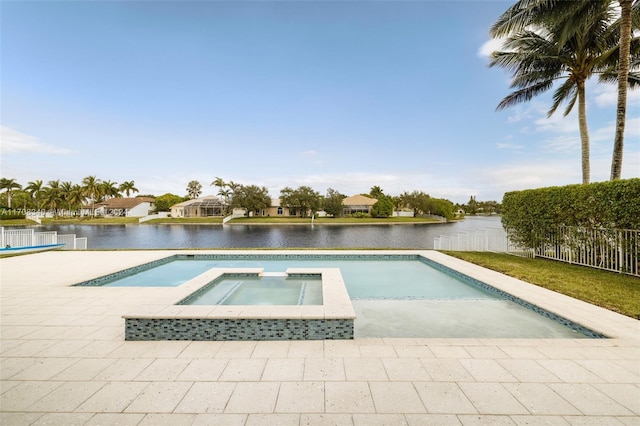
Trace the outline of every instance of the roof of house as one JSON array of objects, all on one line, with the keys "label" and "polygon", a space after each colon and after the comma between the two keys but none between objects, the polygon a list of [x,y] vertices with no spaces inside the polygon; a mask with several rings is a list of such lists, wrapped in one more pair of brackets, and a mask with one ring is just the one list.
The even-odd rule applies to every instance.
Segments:
[{"label": "roof of house", "polygon": [[172,208],[179,207],[196,206],[207,207],[219,206],[226,205],[223,200],[216,196],[210,195],[211,196],[206,196],[181,202],[170,207]]},{"label": "roof of house", "polygon": [[373,206],[377,201],[377,199],[368,197],[358,194],[348,197],[347,197],[342,200],[342,204],[346,206],[355,206],[353,205],[362,206]]},{"label": "roof of house", "polygon": [[153,203],[154,199],[150,197],[137,197],[131,198],[122,197],[118,198],[111,198],[102,202],[96,204],[96,206],[103,206],[112,209],[130,209],[135,207],[145,202],[149,203]]}]

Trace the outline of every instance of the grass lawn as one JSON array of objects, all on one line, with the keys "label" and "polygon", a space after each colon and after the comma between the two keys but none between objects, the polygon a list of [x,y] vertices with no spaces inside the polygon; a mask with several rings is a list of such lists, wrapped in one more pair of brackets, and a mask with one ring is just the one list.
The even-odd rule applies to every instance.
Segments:
[{"label": "grass lawn", "polygon": [[200,217],[196,218],[167,218],[153,219],[142,223],[142,225],[147,224],[222,224],[223,217]]},{"label": "grass lawn", "polygon": [[[441,223],[435,219],[426,218],[398,217],[382,218],[362,218],[346,217],[334,218],[320,217],[313,220],[313,224],[383,224],[406,223]],[[230,220],[229,224],[312,224],[311,218],[287,217],[247,217]]]},{"label": "grass lawn", "polygon": [[73,224],[87,224],[91,225],[112,224],[136,224],[139,222],[139,218],[133,217],[96,217],[92,218],[87,216],[82,218],[43,218],[41,220],[42,224],[58,225]]},{"label": "grass lawn", "polygon": [[531,259],[500,253],[478,252],[448,252],[444,253],[522,280],[634,318],[640,318],[640,278],[622,274],[590,268],[539,258]]}]

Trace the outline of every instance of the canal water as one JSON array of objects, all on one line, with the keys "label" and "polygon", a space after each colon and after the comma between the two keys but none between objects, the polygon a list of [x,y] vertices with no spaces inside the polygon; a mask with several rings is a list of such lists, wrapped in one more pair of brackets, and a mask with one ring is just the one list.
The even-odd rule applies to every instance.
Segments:
[{"label": "canal water", "polygon": [[408,249],[432,249],[434,238],[443,235],[451,235],[473,229],[492,228],[501,228],[500,217],[468,217],[461,221],[433,224],[352,225],[187,225],[183,224],[161,225],[51,225],[38,226],[36,231],[56,231],[60,234],[76,234],[76,237],[87,237],[89,249],[143,249],[164,248],[168,249],[195,248],[385,248]]}]

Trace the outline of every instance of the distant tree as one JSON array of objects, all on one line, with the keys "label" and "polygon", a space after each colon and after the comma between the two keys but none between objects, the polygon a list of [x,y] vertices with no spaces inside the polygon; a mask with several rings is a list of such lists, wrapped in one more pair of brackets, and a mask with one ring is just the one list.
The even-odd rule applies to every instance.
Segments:
[{"label": "distant tree", "polygon": [[214,181],[211,184],[211,186],[214,186],[220,189],[221,189],[227,186],[227,185],[223,179],[219,177],[216,177]]},{"label": "distant tree", "polygon": [[371,214],[372,217],[381,218],[388,217],[392,216],[394,210],[394,206],[393,202],[389,196],[382,195],[378,200],[372,207]]},{"label": "distant tree", "polygon": [[99,199],[100,184],[100,180],[91,175],[86,177],[82,180],[82,184],[83,190],[86,196],[90,199],[91,203],[91,216],[94,216],[95,212],[95,202]]},{"label": "distant tree", "polygon": [[121,184],[120,185],[119,190],[127,195],[126,196],[126,197],[130,197],[130,192],[136,193],[140,191],[135,187],[135,181],[131,180],[133,181],[126,181]]},{"label": "distant tree", "polygon": [[112,198],[117,198],[121,197],[120,191],[117,182],[113,182],[109,180],[101,182],[100,186],[99,191],[101,195],[101,198],[107,199]]},{"label": "distant tree", "polygon": [[412,209],[415,217],[421,214],[427,214],[429,210],[429,204],[431,197],[427,194],[421,191],[414,190],[412,193],[405,192],[399,196],[399,206]]},{"label": "distant tree", "polygon": [[383,192],[383,189],[379,186],[375,185],[377,186],[373,186],[370,190],[369,196],[376,199],[379,199],[385,195]]},{"label": "distant tree", "polygon": [[64,202],[61,185],[59,180],[53,180],[48,182],[48,186],[42,189],[41,207],[50,209],[55,217],[57,217],[58,209],[59,205]]},{"label": "distant tree", "polygon": [[424,213],[426,213],[441,216],[451,220],[454,216],[454,204],[450,201],[445,199],[441,199],[431,198],[428,203],[428,211]]},{"label": "distant tree", "polygon": [[188,194],[189,198],[194,199],[198,198],[202,192],[202,186],[197,180],[193,180],[188,183],[188,184],[186,189]]},{"label": "distant tree", "polygon": [[471,196],[468,205],[468,213],[472,215],[475,215],[477,212],[478,208],[478,204],[475,198],[475,196]]},{"label": "distant tree", "polygon": [[259,187],[255,185],[251,185],[247,186],[236,184],[233,194],[233,198],[231,204],[232,208],[245,208],[248,216],[250,212],[257,211],[268,208],[271,204],[271,200],[266,187]]},{"label": "distant tree", "polygon": [[322,207],[325,212],[329,215],[334,217],[338,217],[342,215],[343,208],[342,201],[346,196],[333,189],[329,188],[326,195],[322,201]]},{"label": "distant tree", "polygon": [[179,203],[185,201],[185,198],[171,193],[167,193],[155,198],[154,202],[155,208],[155,212],[163,212],[170,211],[172,206]]},{"label": "distant tree", "polygon": [[7,197],[7,206],[11,209],[11,194],[13,190],[21,189],[23,187],[15,181],[17,180],[12,178],[11,179],[7,178],[0,178],[0,190],[5,190]]},{"label": "distant tree", "polygon": [[35,181],[28,182],[27,186],[25,187],[25,191],[26,191],[30,194],[32,202],[34,205],[38,205],[39,193],[42,191],[43,187],[43,181],[41,180],[33,180]]},{"label": "distant tree", "polygon": [[295,190],[289,187],[286,187],[281,190],[280,199],[281,204],[291,209],[294,209],[300,212],[301,217],[307,217],[308,215],[312,215],[319,210],[321,197],[318,192],[307,186],[301,186]]}]

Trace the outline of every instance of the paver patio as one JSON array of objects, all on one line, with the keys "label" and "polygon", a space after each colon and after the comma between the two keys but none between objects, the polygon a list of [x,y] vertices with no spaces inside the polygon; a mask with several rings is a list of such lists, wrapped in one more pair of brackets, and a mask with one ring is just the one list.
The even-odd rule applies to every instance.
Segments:
[{"label": "paver patio", "polygon": [[199,342],[185,341],[140,342],[124,341],[124,313],[154,298],[154,288],[78,288],[69,285],[169,255],[175,251],[89,251],[81,252],[49,252],[0,260],[0,425],[334,425],[640,425],[640,322],[521,282],[433,251],[427,255],[464,272],[502,287],[509,292],[612,337],[608,339],[468,339],[375,338],[334,341]]}]

